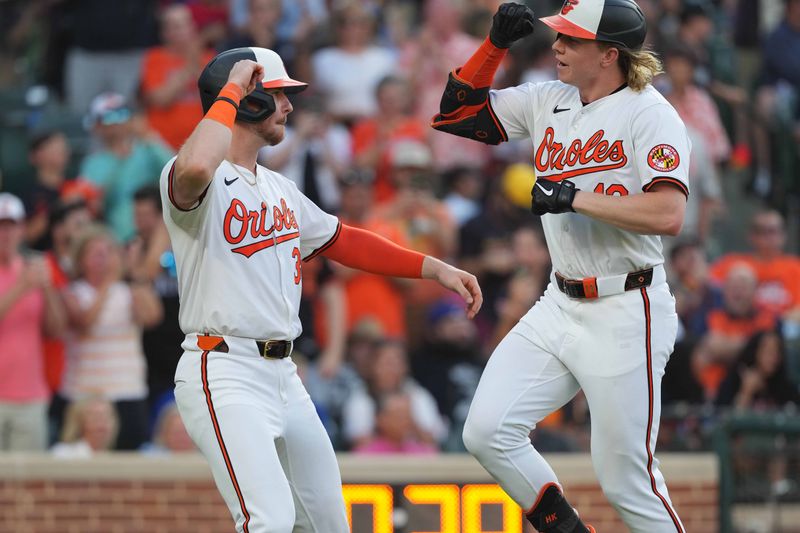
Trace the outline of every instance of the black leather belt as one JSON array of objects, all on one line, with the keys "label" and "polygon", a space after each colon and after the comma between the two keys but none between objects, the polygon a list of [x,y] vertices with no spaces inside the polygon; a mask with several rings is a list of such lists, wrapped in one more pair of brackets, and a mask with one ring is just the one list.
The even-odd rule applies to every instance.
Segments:
[{"label": "black leather belt", "polygon": [[[285,340],[255,340],[257,348],[261,357],[273,359],[282,359],[291,355],[293,348],[293,342]],[[214,335],[198,335],[198,346],[201,350],[208,351],[213,351],[223,353],[229,353],[230,349],[223,336]]]},{"label": "black leather belt", "polygon": [[[597,280],[595,277],[580,279],[569,279],[565,278],[556,271],[555,275],[558,288],[568,296],[573,298],[592,299],[598,297]],[[624,291],[634,290],[643,287],[649,286],[652,281],[653,275],[653,268],[649,268],[627,274],[624,285]]]},{"label": "black leather belt", "polygon": [[258,348],[260,355],[265,358],[276,359],[280,359],[285,358],[291,355],[293,347],[293,343],[291,341],[281,340],[266,340],[268,341],[255,340],[256,344]]}]

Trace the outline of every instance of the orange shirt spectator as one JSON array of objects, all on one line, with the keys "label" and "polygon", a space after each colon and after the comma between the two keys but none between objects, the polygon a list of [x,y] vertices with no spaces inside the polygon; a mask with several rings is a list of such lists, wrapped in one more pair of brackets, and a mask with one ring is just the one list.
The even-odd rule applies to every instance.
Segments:
[{"label": "orange shirt spectator", "polygon": [[800,305],[800,258],[788,255],[782,255],[768,259],[760,259],[752,255],[744,254],[728,254],[720,259],[712,266],[711,275],[716,280],[723,280],[734,265],[744,263],[751,267],[756,273],[758,284],[756,296],[756,302],[760,308],[778,317],[788,310]]},{"label": "orange shirt spectator", "polygon": [[185,5],[173,5],[164,10],[162,17],[162,38],[164,46],[155,47],[147,50],[143,58],[141,87],[146,105],[146,115],[150,127],[160,134],[164,141],[173,148],[177,150],[186,139],[203,116],[202,108],[196,83],[201,70],[214,56],[214,51],[202,48],[191,14]]},{"label": "orange shirt spectator", "polygon": [[373,149],[378,148],[380,154],[377,158],[376,171],[376,202],[381,203],[393,198],[395,192],[389,178],[391,163],[390,155],[391,151],[390,147],[393,142],[404,139],[425,140],[426,131],[422,124],[415,119],[404,119],[388,129],[379,116],[358,123],[352,131],[353,153],[356,158]]},{"label": "orange shirt spectator", "polygon": [[359,165],[371,168],[375,171],[375,195],[377,203],[382,203],[392,198],[395,191],[390,179],[391,169],[391,154],[394,144],[401,140],[407,139],[425,142],[428,129],[423,122],[409,114],[410,105],[408,84],[402,79],[394,76],[388,76],[379,83],[376,90],[378,113],[357,123],[352,131],[353,155]]},{"label": "orange shirt spectator", "polygon": [[[61,383],[65,366],[65,345],[63,340],[59,337],[44,337],[43,342],[44,370],[46,381],[51,395],[59,390]],[[45,252],[45,258],[53,286],[59,292],[68,286],[69,280],[65,272],[63,271],[56,258],[51,252]]]},{"label": "orange shirt spectator", "polygon": [[[355,325],[365,319],[372,319],[380,324],[385,335],[394,338],[404,338],[406,333],[405,306],[405,300],[401,291],[395,282],[383,276],[359,272],[345,280],[345,288],[347,304],[347,330],[352,331]],[[375,220],[359,226],[367,230],[378,234],[401,246],[408,247],[409,245],[400,227],[387,222]]]},{"label": "orange shirt spectator", "polygon": [[[337,264],[332,265],[344,285],[346,298],[347,331],[351,333],[357,324],[366,320],[380,324],[382,333],[393,338],[404,338],[406,333],[405,300],[401,288],[404,281],[389,278],[347,268]],[[363,171],[353,171],[344,175],[340,181],[341,191],[341,203],[338,215],[343,223],[372,231],[402,246],[409,246],[404,233],[398,224],[376,220],[370,217],[370,213],[374,195],[373,178],[371,173]]]},{"label": "orange shirt spectator", "polygon": [[774,328],[776,324],[775,316],[768,312],[761,310],[749,316],[739,316],[731,315],[723,309],[715,309],[710,312],[708,316],[708,321],[709,331],[731,337],[736,337],[744,340],[759,332],[766,331]]},{"label": "orange shirt spectator", "polygon": [[718,388],[738,354],[750,337],[759,332],[774,329],[776,324],[775,315],[756,306],[755,299],[758,282],[755,271],[745,263],[737,263],[731,267],[725,278],[723,288],[723,307],[709,311],[707,318],[708,330],[696,349],[697,373],[705,391],[706,398],[711,399],[716,396]]},{"label": "orange shirt spectator", "polygon": [[756,305],[761,309],[782,317],[796,320],[800,315],[800,264],[800,258],[783,253],[786,240],[783,218],[777,211],[768,210],[757,213],[750,224],[749,238],[753,251],[748,253],[725,255],[713,265],[710,272],[711,276],[715,281],[720,282],[725,279],[732,268],[739,264],[746,264],[755,272],[758,283],[755,298]]}]

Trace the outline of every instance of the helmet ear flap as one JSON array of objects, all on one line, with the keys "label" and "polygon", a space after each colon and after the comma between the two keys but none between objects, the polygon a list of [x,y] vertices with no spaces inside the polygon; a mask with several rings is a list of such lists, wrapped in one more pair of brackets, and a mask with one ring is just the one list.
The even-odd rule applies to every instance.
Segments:
[{"label": "helmet ear flap", "polygon": [[254,90],[241,101],[236,116],[237,120],[254,123],[262,121],[272,115],[276,109],[276,105],[274,97],[259,86]]}]

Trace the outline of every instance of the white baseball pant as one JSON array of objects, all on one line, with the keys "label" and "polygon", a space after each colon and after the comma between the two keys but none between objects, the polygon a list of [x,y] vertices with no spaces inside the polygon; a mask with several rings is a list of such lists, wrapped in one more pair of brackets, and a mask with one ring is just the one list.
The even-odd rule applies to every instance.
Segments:
[{"label": "white baseball pant", "polygon": [[674,343],[678,321],[673,297],[666,283],[591,300],[569,299],[552,282],[543,296],[500,343],[491,357],[480,381],[462,434],[467,448],[522,508],[530,511],[541,488],[558,480],[553,470],[531,444],[529,434],[538,422],[573,398],[580,388],[585,392],[591,416],[591,452],[595,473],[606,496],[633,533],[684,533],[684,529],[670,500],[665,482],[653,454],[659,426],[661,380]]},{"label": "white baseball pant", "polygon": [[189,335],[183,345],[185,351],[177,366],[175,395],[179,411],[190,436],[209,462],[215,482],[234,519],[238,533],[349,533],[338,466],[332,445],[291,359],[265,359],[259,356],[254,340],[225,336],[229,352],[204,351],[197,347],[195,335]]}]

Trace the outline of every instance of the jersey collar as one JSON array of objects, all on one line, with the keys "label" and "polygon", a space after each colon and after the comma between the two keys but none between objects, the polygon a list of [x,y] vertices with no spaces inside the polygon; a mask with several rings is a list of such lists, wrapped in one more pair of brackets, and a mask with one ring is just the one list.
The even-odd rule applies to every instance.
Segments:
[{"label": "jersey collar", "polygon": [[237,175],[241,176],[247,183],[251,185],[255,185],[256,181],[256,175],[254,175],[252,171],[226,160],[232,168],[236,171]]},{"label": "jersey collar", "polygon": [[[623,90],[628,87],[627,81],[606,96],[611,96],[622,91]],[[591,104],[602,100],[607,97],[603,97],[590,103],[586,103],[582,101],[581,100],[581,104],[585,107]]]}]

